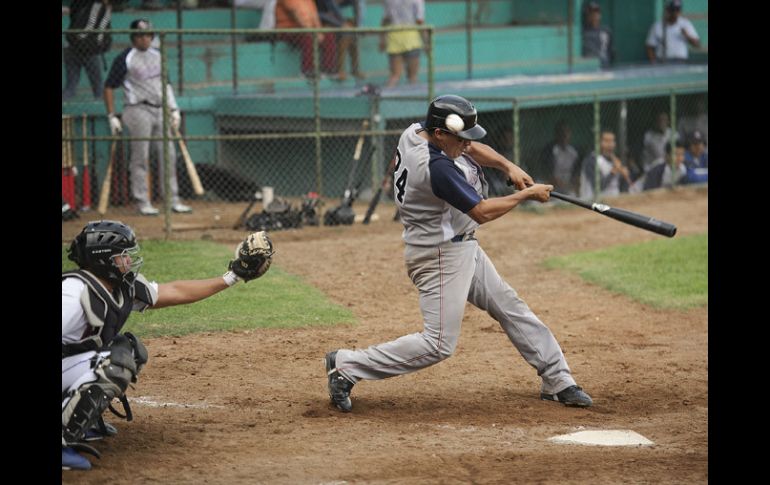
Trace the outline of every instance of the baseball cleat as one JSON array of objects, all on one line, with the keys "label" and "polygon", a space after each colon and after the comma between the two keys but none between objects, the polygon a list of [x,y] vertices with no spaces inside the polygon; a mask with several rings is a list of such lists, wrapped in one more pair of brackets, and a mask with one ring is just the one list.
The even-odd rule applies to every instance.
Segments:
[{"label": "baseball cleat", "polygon": [[91,470],[91,463],[71,447],[62,447],[62,470]]},{"label": "baseball cleat", "polygon": [[582,390],[582,388],[576,385],[573,385],[555,394],[541,393],[541,400],[548,400],[562,403],[566,406],[575,407],[590,407],[593,402],[590,396]]},{"label": "baseball cleat", "polygon": [[87,430],[84,436],[83,440],[87,442],[102,440],[103,438],[113,436],[117,434],[117,429],[111,424],[104,422],[106,433],[102,431],[100,427],[97,425]]},{"label": "baseball cleat", "polygon": [[331,401],[337,408],[344,412],[350,412],[352,409],[352,403],[350,397],[350,392],[354,384],[339,373],[336,369],[336,357],[337,351],[326,353],[325,360],[325,365],[328,378],[328,390]]}]

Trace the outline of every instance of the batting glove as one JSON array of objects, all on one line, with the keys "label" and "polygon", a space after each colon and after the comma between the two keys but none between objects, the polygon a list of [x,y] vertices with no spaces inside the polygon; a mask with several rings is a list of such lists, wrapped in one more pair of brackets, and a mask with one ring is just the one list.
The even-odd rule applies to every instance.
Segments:
[{"label": "batting glove", "polygon": [[171,125],[174,131],[176,131],[179,129],[181,121],[181,115],[180,111],[177,109],[170,112],[170,119]]},{"label": "batting glove", "polygon": [[118,117],[114,114],[110,113],[108,116],[111,134],[114,136],[122,132],[122,126],[121,122]]}]

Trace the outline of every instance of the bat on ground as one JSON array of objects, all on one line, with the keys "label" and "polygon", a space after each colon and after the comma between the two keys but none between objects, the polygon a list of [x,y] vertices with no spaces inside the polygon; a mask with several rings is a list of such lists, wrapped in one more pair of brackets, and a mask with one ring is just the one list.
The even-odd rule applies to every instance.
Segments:
[{"label": "bat on ground", "polygon": [[363,224],[368,224],[378,204],[384,190],[388,188],[392,181],[392,175],[395,164],[395,156],[389,163],[386,168],[384,176],[381,184],[371,201],[363,220]]},{"label": "bat on ground", "polygon": [[99,201],[97,210],[103,216],[106,212],[109,200],[109,196],[111,185],[113,166],[115,158],[115,153],[117,144],[117,140],[112,142],[110,150],[110,156],[106,172],[104,177],[99,196]]},{"label": "bat on ground", "polygon": [[[75,170],[73,166],[73,140],[63,140],[62,153],[62,198],[75,210],[76,205],[75,198]],[[63,124],[62,129],[62,138],[70,138],[72,135],[72,116],[64,116],[62,119]]]},{"label": "bat on ground", "polygon": [[252,197],[251,201],[247,207],[241,214],[236,222],[233,227],[234,230],[240,229],[243,225],[245,223],[246,217],[258,200],[256,192]]},{"label": "bat on ground", "polygon": [[644,215],[598,203],[590,203],[571,196],[552,191],[550,196],[565,201],[596,212],[624,223],[628,224],[659,234],[669,237],[673,237],[676,233],[677,229],[675,225]]},{"label": "bat on ground", "polygon": [[182,152],[188,174],[190,178],[195,195],[204,195],[204,190],[196,169],[192,161],[186,145],[180,134],[178,129],[174,129],[174,135],[180,137],[179,141],[179,145]]},{"label": "bat on ground", "polygon": [[82,187],[82,205],[81,210],[85,211],[90,209],[91,203],[90,173],[88,153],[88,142],[85,138],[87,131],[87,115],[83,112],[82,119],[82,132],[84,137],[83,144],[83,164]]}]

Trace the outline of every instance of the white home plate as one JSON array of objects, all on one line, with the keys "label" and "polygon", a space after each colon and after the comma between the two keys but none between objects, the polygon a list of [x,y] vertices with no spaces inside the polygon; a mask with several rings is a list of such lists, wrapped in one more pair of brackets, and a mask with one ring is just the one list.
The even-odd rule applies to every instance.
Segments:
[{"label": "white home plate", "polygon": [[559,443],[568,443],[589,445],[612,446],[654,445],[654,443],[643,436],[631,430],[588,430],[547,438],[551,441]]}]

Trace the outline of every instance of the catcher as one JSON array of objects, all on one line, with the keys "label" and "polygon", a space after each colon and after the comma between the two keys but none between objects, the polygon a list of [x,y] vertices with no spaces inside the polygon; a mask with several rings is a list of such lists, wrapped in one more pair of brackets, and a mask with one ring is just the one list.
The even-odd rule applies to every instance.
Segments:
[{"label": "catcher", "polygon": [[[191,303],[207,298],[243,280],[247,282],[263,275],[272,264],[273,244],[265,231],[253,233],[236,247],[234,260],[230,261],[227,272],[221,277],[196,280],[180,280],[160,284],[149,281],[139,272],[143,262],[134,232],[130,227],[118,221],[102,220],[89,222],[71,243],[68,256],[80,269],[62,273],[62,470],[89,470],[92,463],[78,452],[86,452],[100,458],[100,453],[87,443],[116,434],[116,428],[104,422],[101,415],[108,407],[117,415],[130,421],[132,416],[125,393],[129,384],[137,381],[137,376],[148,360],[147,350],[140,340],[132,333],[120,333],[131,312]],[[112,408],[112,399],[119,399],[123,406],[125,415]]]}]

